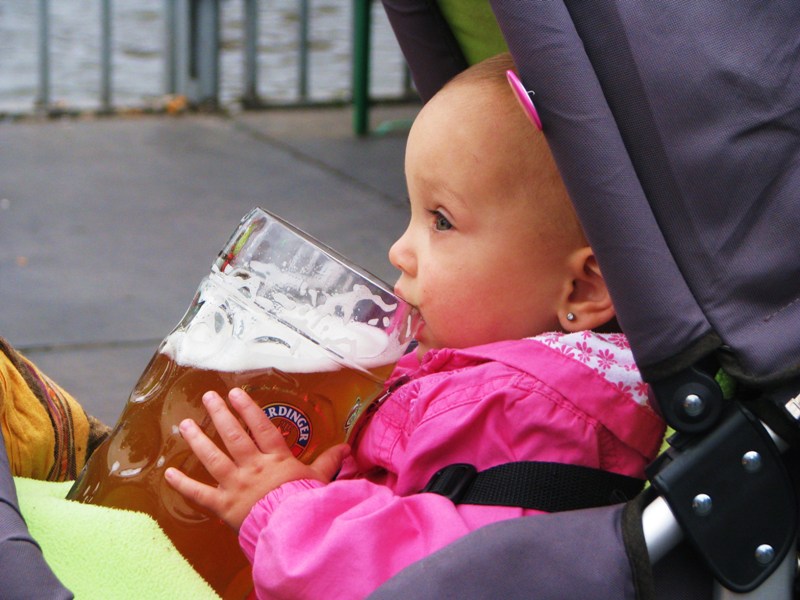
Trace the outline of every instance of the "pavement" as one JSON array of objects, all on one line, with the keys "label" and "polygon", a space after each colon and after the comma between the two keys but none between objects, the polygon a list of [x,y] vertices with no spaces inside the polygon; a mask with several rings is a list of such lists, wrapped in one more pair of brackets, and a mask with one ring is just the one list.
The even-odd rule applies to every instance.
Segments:
[{"label": "pavement", "polygon": [[370,117],[373,134],[357,138],[352,131],[350,108],[278,109],[229,115],[134,116],[0,122],[0,333],[79,400],[87,412],[113,426],[133,387],[161,340],[171,331],[186,311],[197,287],[242,216],[258,205],[289,220],[384,280],[392,283],[397,274],[386,258],[389,246],[405,229],[408,211],[403,173],[403,157],[408,125],[420,108],[417,104],[373,107]]}]

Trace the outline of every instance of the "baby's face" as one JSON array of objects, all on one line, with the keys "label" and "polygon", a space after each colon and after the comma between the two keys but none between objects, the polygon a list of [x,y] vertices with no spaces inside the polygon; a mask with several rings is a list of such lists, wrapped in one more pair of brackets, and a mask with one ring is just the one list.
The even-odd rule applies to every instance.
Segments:
[{"label": "baby's face", "polygon": [[[557,303],[564,289],[569,236],[558,236],[545,208],[555,201],[540,196],[559,192],[546,183],[555,168],[552,163],[532,165],[523,142],[513,145],[515,123],[531,128],[520,111],[520,120],[506,118],[497,112],[484,113],[466,108],[467,104],[457,94],[446,94],[432,99],[421,112],[410,133],[406,152],[406,173],[411,212],[408,228],[390,251],[390,260],[402,272],[395,288],[399,295],[418,307],[426,323],[418,336],[420,355],[431,348],[446,347],[462,348],[505,339],[516,339],[558,329]],[[538,169],[547,178],[531,172]]]}]

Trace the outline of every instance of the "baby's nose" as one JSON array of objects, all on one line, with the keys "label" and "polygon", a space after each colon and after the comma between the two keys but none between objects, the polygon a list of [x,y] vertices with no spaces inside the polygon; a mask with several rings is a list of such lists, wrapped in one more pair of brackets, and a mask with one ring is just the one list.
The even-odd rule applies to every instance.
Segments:
[{"label": "baby's nose", "polygon": [[411,244],[409,242],[409,233],[407,229],[402,236],[392,245],[389,251],[389,259],[392,265],[405,274],[413,274],[416,262],[414,256]]}]

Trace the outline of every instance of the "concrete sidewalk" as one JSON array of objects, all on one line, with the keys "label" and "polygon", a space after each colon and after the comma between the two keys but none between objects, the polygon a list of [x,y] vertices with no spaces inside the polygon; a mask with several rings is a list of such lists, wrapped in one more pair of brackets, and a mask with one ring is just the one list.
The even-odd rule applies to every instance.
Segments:
[{"label": "concrete sidewalk", "polygon": [[[0,333],[84,404],[88,412],[113,425],[132,388],[161,339],[178,323],[219,250],[240,220],[255,205],[280,214],[390,283],[397,275],[385,256],[390,245],[404,230],[408,213],[403,174],[403,157],[407,128],[400,126],[389,133],[358,139],[352,134],[350,109],[296,109],[224,116],[141,117],[37,122],[0,123]],[[396,120],[408,123],[420,106],[376,107],[371,116],[373,124]]]}]

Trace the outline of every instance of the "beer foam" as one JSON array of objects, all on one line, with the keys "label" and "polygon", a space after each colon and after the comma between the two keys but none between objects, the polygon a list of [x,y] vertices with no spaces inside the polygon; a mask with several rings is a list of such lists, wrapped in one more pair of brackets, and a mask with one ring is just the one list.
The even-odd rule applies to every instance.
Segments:
[{"label": "beer foam", "polygon": [[[342,294],[326,296],[320,290],[310,289],[304,291],[321,302],[318,306],[297,303],[285,294],[273,294],[269,300],[253,294],[254,282],[250,281],[243,287],[241,279],[232,282],[230,277],[207,279],[201,286],[188,318],[165,339],[160,350],[179,364],[204,369],[228,372],[274,368],[287,372],[317,372],[334,370],[343,365],[363,369],[380,366],[388,362],[384,355],[393,341],[382,329],[390,325],[388,317],[372,318],[370,324],[353,321],[345,323],[343,316],[352,314],[358,303],[367,300],[386,310],[393,308],[363,286],[356,285],[353,290]],[[268,315],[264,301],[279,314],[279,320]]]}]

